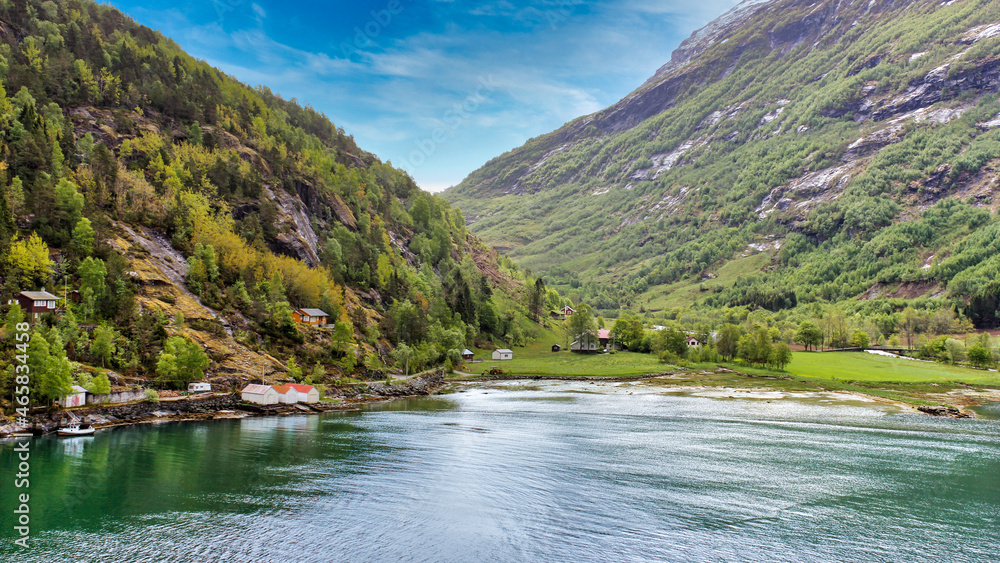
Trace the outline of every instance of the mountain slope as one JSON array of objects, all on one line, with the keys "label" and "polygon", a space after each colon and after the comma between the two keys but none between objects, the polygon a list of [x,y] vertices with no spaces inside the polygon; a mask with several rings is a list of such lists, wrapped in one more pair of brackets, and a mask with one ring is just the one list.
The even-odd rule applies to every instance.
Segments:
[{"label": "mountain slope", "polygon": [[[359,148],[349,135],[311,108],[281,98],[264,87],[250,88],[184,53],[175,43],[106,6],[87,0],[0,2],[0,276],[3,304],[23,290],[48,289],[71,298],[64,313],[42,319],[32,337],[61,358],[58,369],[38,372],[35,392],[45,397],[102,368],[112,369],[112,383],[142,382],[157,377],[163,385],[181,385],[200,371],[187,369],[177,354],[164,354],[169,341],[192,340],[208,353],[208,376],[214,381],[236,385],[265,376],[332,384],[345,375],[382,376],[393,364],[418,369],[454,360],[472,342],[518,341],[530,327],[523,304],[524,275],[467,232],[461,214],[442,199],[420,191],[410,177]],[[319,308],[330,314],[330,329],[317,329],[293,321],[296,308]],[[8,324],[0,339],[1,362],[9,361],[18,312],[7,306]],[[0,380],[0,390],[13,385],[12,370]]]},{"label": "mountain slope", "polygon": [[[775,0],[746,2],[688,39],[652,78],[614,106],[571,123],[492,160],[444,195],[464,211],[472,232],[507,251],[521,263],[608,311],[622,306],[657,310],[676,305],[792,307],[798,304],[918,292],[941,298],[927,307],[957,306],[981,325],[996,325],[997,288],[991,282],[1000,265],[992,253],[975,250],[997,229],[994,168],[1000,153],[997,91],[1000,87],[1000,3],[978,0],[949,2],[873,0],[869,2]],[[762,252],[768,256],[747,270],[745,259]]]}]

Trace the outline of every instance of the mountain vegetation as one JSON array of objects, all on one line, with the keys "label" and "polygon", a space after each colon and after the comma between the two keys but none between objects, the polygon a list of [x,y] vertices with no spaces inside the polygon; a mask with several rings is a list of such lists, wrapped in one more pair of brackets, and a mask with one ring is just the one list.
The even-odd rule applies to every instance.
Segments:
[{"label": "mountain vegetation", "polygon": [[468,217],[470,230],[536,273],[575,302],[586,301],[601,315],[614,318],[629,310],[652,321],[707,332],[735,322],[753,338],[758,328],[775,331],[775,339],[794,342],[805,321],[805,345],[849,345],[855,332],[868,335],[871,342],[899,341],[917,347],[942,336],[1000,326],[1000,227],[996,171],[1000,156],[1000,3],[988,1],[874,0],[867,2],[774,0],[744,3],[684,42],[655,76],[611,108],[574,121],[494,159],[444,194]]},{"label": "mountain vegetation", "polygon": [[[346,376],[382,377],[402,355],[391,350],[404,347],[410,371],[457,361],[464,346],[523,342],[538,325],[528,320],[527,286],[543,291],[532,303],[534,317],[544,307],[539,298],[561,304],[559,295],[544,288],[468,233],[461,213],[444,200],[420,191],[408,175],[359,148],[352,138],[311,107],[280,97],[264,87],[251,88],[183,52],[173,41],[127,18],[113,8],[87,0],[0,0],[0,296],[5,305],[22,291],[46,289],[63,300],[55,314],[47,314],[31,327],[32,390],[37,400],[57,398],[76,382],[104,390],[110,373],[113,384],[181,386],[206,374],[214,381],[235,385],[265,376],[334,384]],[[0,396],[10,397],[16,374],[10,353],[25,313],[17,304],[6,306]],[[329,314],[329,327],[321,329],[294,322],[293,310],[316,307]]]}]

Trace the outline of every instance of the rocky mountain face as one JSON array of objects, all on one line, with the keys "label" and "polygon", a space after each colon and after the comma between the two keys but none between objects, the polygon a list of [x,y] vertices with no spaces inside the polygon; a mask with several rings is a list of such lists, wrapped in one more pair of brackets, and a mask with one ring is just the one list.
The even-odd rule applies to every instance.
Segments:
[{"label": "rocky mountain face", "polygon": [[[845,244],[862,245],[890,226],[922,217],[928,208],[949,197],[995,213],[997,189],[993,168],[997,158],[995,129],[1000,125],[996,93],[1000,88],[1000,5],[973,0],[949,1],[749,0],[691,36],[650,79],[614,106],[572,122],[491,161],[445,195],[465,212],[471,231],[511,252],[523,264],[579,289],[589,277],[618,290],[619,298],[603,296],[601,288],[582,289],[581,297],[601,300],[607,306],[662,306],[683,280],[713,279],[726,264],[765,251],[773,258],[751,272],[770,285],[786,283],[769,277],[786,266],[777,255],[788,238],[807,240],[794,263],[819,262],[819,256]],[[881,282],[906,283],[930,276],[938,289],[949,286],[955,272],[936,276],[922,262],[952,254],[949,239],[893,259],[907,272]],[[861,295],[875,279],[867,274],[836,298]],[[732,281],[718,285],[722,304],[737,304]],[[954,287],[950,295],[959,306],[971,297]],[[810,299],[802,282],[785,290]]]}]

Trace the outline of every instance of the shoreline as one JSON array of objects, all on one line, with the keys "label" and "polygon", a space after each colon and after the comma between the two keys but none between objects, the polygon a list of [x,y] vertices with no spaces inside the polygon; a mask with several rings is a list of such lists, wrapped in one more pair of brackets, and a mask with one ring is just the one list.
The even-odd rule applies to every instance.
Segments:
[{"label": "shoreline", "polygon": [[[896,407],[909,412],[944,418],[978,418],[972,408],[993,402],[1000,402],[1000,389],[988,389],[974,396],[966,390],[954,390],[931,394],[921,394],[904,389],[891,390],[900,398],[887,397],[852,385],[850,389],[838,388],[827,383],[805,380],[790,376],[749,374],[720,366],[714,371],[697,371],[679,370],[653,374],[622,376],[521,375],[515,374],[476,376],[469,374],[446,380],[450,383],[467,383],[509,381],[603,382],[616,383],[646,381],[665,389],[688,390],[693,392],[728,391],[735,393],[750,392],[767,392],[793,394],[828,393],[854,397]],[[729,379],[723,382],[709,380],[721,376]]]},{"label": "shoreline", "polygon": [[272,416],[312,415],[333,412],[346,412],[359,411],[361,406],[385,402],[400,398],[432,395],[447,383],[442,370],[396,383],[374,382],[368,384],[366,392],[345,393],[337,397],[338,403],[306,403],[262,405],[243,402],[239,393],[198,396],[178,400],[100,405],[68,411],[62,410],[37,415],[30,426],[17,426],[10,424],[0,427],[0,440],[13,438],[17,434],[31,434],[36,437],[52,434],[71,420],[69,413],[88,422],[95,429],[100,429],[162,423],[233,419]]}]

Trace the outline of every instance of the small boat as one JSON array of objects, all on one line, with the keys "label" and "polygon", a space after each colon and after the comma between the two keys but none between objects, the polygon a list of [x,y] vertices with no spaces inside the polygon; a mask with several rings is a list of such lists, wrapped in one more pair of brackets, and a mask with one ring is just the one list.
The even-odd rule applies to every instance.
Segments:
[{"label": "small boat", "polygon": [[81,428],[79,424],[72,424],[68,426],[58,429],[56,433],[60,436],[83,436],[95,434],[95,430],[93,427]]}]

